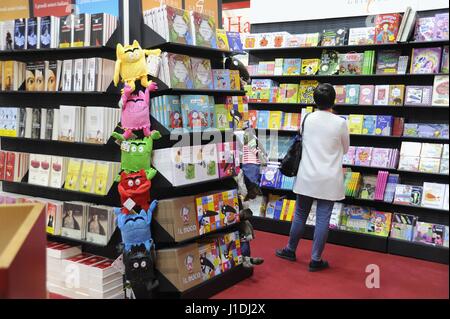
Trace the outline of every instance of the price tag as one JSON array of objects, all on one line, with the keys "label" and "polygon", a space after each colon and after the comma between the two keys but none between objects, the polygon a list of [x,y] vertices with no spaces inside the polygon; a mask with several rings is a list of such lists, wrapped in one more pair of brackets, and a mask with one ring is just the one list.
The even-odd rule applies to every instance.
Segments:
[{"label": "price tag", "polygon": [[134,207],[137,204],[130,198],[129,198],[124,202],[123,206],[130,211],[132,211]]},{"label": "price tag", "polygon": [[113,267],[117,270],[122,274],[125,274],[125,266],[123,262],[123,254],[122,254],[112,263],[112,267]]}]

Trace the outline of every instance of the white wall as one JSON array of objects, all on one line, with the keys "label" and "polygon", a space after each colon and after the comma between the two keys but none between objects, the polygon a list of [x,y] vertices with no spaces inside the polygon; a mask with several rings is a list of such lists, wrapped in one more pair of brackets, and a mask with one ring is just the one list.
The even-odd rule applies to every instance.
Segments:
[{"label": "white wall", "polygon": [[288,21],[295,21],[332,18],[369,15],[382,13],[403,12],[407,6],[411,6],[414,10],[427,10],[448,8],[449,4],[448,0],[251,0],[250,21],[252,24]]}]

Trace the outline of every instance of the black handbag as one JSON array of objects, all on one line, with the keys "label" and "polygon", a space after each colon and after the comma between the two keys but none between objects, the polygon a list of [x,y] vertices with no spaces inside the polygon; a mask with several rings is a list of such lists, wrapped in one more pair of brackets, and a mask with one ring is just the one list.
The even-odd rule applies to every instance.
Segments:
[{"label": "black handbag", "polygon": [[302,155],[302,135],[304,130],[304,126],[306,119],[310,113],[307,113],[302,123],[301,130],[295,139],[293,143],[289,149],[287,153],[281,162],[280,169],[279,169],[282,174],[288,177],[292,177],[296,176],[298,171],[300,162]]}]

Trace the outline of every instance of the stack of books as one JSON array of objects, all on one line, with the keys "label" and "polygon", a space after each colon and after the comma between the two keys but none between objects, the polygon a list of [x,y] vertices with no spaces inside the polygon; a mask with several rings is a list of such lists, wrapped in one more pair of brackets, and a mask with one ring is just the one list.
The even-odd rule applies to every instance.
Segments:
[{"label": "stack of books", "polygon": [[397,127],[400,126],[398,131],[400,132],[402,125],[401,125],[403,121],[399,119],[395,121],[393,116],[389,115],[369,115],[355,114],[351,114],[347,116],[340,116],[346,119],[350,134],[361,135],[370,135],[391,136],[394,130],[393,129],[395,123]]},{"label": "stack of books", "polygon": [[411,137],[432,138],[436,138],[449,139],[449,124],[421,123],[405,123],[404,125],[403,136]]},{"label": "stack of books", "polygon": [[291,222],[294,216],[296,204],[296,201],[287,199],[280,198],[274,201],[269,201],[266,206],[265,217],[273,219]]},{"label": "stack of books", "polygon": [[46,250],[47,262],[47,287],[51,292],[53,287],[64,287],[66,284],[66,271],[62,265],[62,260],[73,257],[77,255],[81,254],[81,246],[74,246],[57,242],[48,241]]},{"label": "stack of books", "polygon": [[288,177],[282,174],[279,170],[279,162],[269,162],[268,165],[262,168],[260,185],[261,187],[279,189],[288,190],[292,190],[294,186],[296,177]]},{"label": "stack of books", "polygon": [[28,171],[28,165],[30,156],[26,153],[13,152],[9,151],[0,151],[0,181],[21,182],[24,177]]},{"label": "stack of books", "polygon": [[398,161],[398,149],[384,148],[378,148],[366,146],[350,146],[348,152],[344,155],[343,160],[343,165],[349,165],[362,166],[384,168],[396,168]]}]

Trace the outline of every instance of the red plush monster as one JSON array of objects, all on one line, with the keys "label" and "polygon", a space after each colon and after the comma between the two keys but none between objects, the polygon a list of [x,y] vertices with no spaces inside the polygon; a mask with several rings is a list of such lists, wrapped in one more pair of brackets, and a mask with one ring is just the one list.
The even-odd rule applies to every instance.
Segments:
[{"label": "red plush monster", "polygon": [[130,198],[139,206],[144,210],[147,211],[149,207],[150,203],[150,193],[151,181],[147,179],[145,170],[141,170],[138,172],[128,173],[122,172],[120,176],[120,182],[118,186],[118,190],[120,195],[122,207],[122,213],[126,214],[130,214],[130,212],[127,208],[123,207],[125,202]]}]

